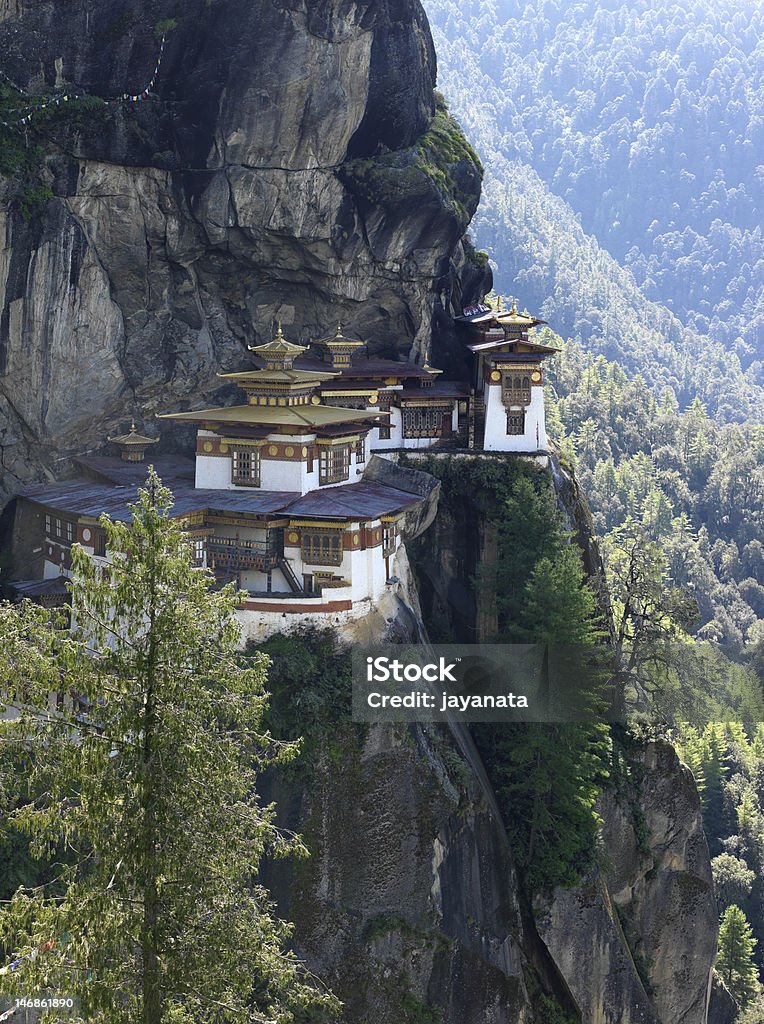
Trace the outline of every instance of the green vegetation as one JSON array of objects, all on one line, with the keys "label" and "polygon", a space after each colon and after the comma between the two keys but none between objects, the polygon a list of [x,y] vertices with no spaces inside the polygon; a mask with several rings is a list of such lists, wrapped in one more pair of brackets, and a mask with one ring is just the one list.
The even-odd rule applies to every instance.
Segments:
[{"label": "green vegetation", "polygon": [[341,646],[332,630],[309,627],[287,634],[277,634],[259,645],[249,644],[247,658],[265,655],[270,659],[268,678],[270,698],[264,721],[273,733],[286,739],[300,741],[301,755],[285,767],[284,771],[302,777],[308,776],[320,751],[339,764],[348,748],[348,743],[355,744],[365,733],[365,727],[351,722],[352,673],[347,649]]},{"label": "green vegetation", "polygon": [[[337,1009],[334,1000],[318,993],[286,946],[292,930],[275,917],[269,895],[255,878],[261,856],[305,852],[300,841],[276,827],[274,807],[261,808],[255,793],[259,771],[295,757],[296,745],[279,742],[263,730],[265,659],[257,656],[242,664],[234,587],[216,591],[211,573],[193,567],[187,538],[168,514],[172,498],[152,471],[133,508],[132,524],[113,523],[103,516],[110,562],[106,571],[75,546],[72,600],[75,622],[87,623],[87,632],[66,629],[67,619],[30,604],[0,606],[0,690],[22,698],[20,717],[2,723],[2,775],[5,823],[28,840],[31,856],[51,860],[62,846],[68,857],[53,863],[53,880],[20,887],[0,910],[0,950],[4,960],[23,955],[23,966],[3,980],[6,995],[23,995],[46,988],[80,997],[84,1019],[103,1024],[278,1021],[323,1020]],[[57,715],[48,714],[50,694],[59,694]]]},{"label": "green vegetation", "polygon": [[[595,526],[600,537],[616,534],[629,522],[629,530],[639,529],[663,553],[665,584],[675,601],[690,598],[698,621],[684,623],[697,637],[739,647],[746,641],[754,645],[764,636],[764,548],[761,537],[764,524],[764,428],[760,425],[721,424],[710,418],[700,399],[681,412],[672,389],[665,389],[661,398],[656,398],[639,375],[631,379],[620,364],[585,354],[581,345],[569,342],[549,365],[549,427],[564,451],[575,458],[577,478],[592,507]],[[727,398],[714,396],[717,407]]]},{"label": "green vegetation", "polygon": [[[429,459],[416,464],[442,480],[441,506],[448,509],[469,498],[499,535],[496,565],[486,567],[474,586],[487,588],[497,607],[499,632],[495,642],[549,643],[585,647],[597,657],[602,636],[594,595],[585,576],[578,547],[571,543],[558,509],[550,475],[527,463],[509,459]],[[598,819],[593,806],[607,776],[610,751],[608,728],[595,723],[595,712],[602,707],[595,682],[576,694],[579,709],[590,721],[581,724],[553,725],[530,724],[474,725],[472,731],[500,803],[518,869],[528,890],[534,892],[575,883],[594,863],[598,840]]]},{"label": "green vegetation", "polygon": [[[0,120],[7,120],[11,127],[0,124],[0,178],[6,178],[4,201],[17,209],[26,221],[40,215],[53,193],[46,179],[45,168],[46,155],[56,148],[53,135],[59,130],[79,132],[101,126],[108,115],[106,103],[96,97],[87,97],[56,105],[51,102],[44,110],[36,108],[39,104],[53,100],[55,94],[43,93],[28,97],[23,97],[6,85],[0,82]],[[29,111],[33,111],[31,120],[26,126],[16,125],[17,121]]]},{"label": "green vegetation", "polygon": [[382,154],[375,157],[350,161],[341,169],[344,176],[369,202],[385,206],[425,200],[435,191],[464,230],[476,208],[483,171],[478,157],[458,124],[443,106],[439,106],[428,129],[409,150]]},{"label": "green vegetation", "polygon": [[753,951],[756,943],[743,911],[733,904],[726,911],[722,919],[719,936],[719,948],[716,969],[740,1007],[744,1010],[760,990],[756,967],[753,960]]},{"label": "green vegetation", "polygon": [[764,364],[761,358],[764,315],[760,295],[764,263],[764,238],[760,225],[764,100],[762,85],[762,10],[754,5],[742,9],[734,0],[637,2],[550,4],[543,1],[425,0],[439,58],[439,85],[480,153],[487,170],[483,200],[473,229],[497,262],[499,289],[519,291],[523,302],[538,309],[566,337],[583,339],[588,347],[643,373],[650,387],[660,386],[659,374],[678,375],[690,393],[676,393],[682,406],[701,396],[706,383],[720,379],[727,396],[745,396],[747,383],[755,386],[761,410]]},{"label": "green vegetation", "polygon": [[731,721],[726,723],[712,722],[700,730],[686,725],[677,730],[674,741],[680,755],[702,782],[703,821],[710,847],[715,888],[720,915],[731,914],[730,919],[739,930],[741,912],[749,920],[758,947],[752,954],[758,966],[762,966],[762,942],[764,934],[760,910],[764,896],[764,723],[744,727],[740,722]]},{"label": "green vegetation", "polygon": [[178,20],[175,18],[168,18],[157,22],[154,28],[154,34],[157,39],[160,39],[169,34],[177,28],[178,24]]}]

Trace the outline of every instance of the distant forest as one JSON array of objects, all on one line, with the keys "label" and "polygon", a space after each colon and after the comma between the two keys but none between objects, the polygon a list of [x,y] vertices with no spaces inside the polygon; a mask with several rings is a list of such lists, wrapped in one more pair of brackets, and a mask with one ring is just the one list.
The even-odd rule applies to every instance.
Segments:
[{"label": "distant forest", "polygon": [[687,6],[665,0],[586,0],[572,4],[542,0],[425,0],[439,56],[439,87],[486,165],[483,199],[471,228],[475,245],[492,258],[496,290],[542,316],[564,341],[563,355],[550,362],[550,431],[576,465],[603,539],[627,521],[638,523],[663,548],[667,587],[683,588],[698,603],[694,634],[735,645],[764,643],[764,241],[764,12],[759,4],[740,8],[730,0]]}]

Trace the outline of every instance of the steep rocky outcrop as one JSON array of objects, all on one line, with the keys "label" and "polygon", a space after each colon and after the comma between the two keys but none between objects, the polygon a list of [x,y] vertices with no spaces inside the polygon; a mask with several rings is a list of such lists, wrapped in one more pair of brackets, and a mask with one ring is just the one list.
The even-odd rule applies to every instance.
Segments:
[{"label": "steep rocky outcrop", "polygon": [[711,984],[711,969],[716,951],[717,911],[712,886],[709,855],[696,788],[689,770],[680,764],[672,747],[663,741],[636,748],[629,757],[633,782],[620,793],[609,789],[600,800],[604,867],[577,889],[555,891],[553,900],[535,906],[539,931],[577,999],[584,1020],[593,1024],[635,1024],[639,1022],[705,1024]]},{"label": "steep rocky outcrop", "polygon": [[[467,258],[460,241],[479,198],[480,165],[452,119],[434,102],[435,59],[427,21],[417,0],[191,0],[182,7],[148,0],[48,0],[2,6],[0,13],[0,71],[32,94],[75,89],[92,97],[117,97],[142,90],[152,75],[162,29],[169,30],[155,94],[142,102],[54,107],[24,129],[39,158],[39,172],[12,163],[20,132],[0,128],[8,147],[0,198],[0,501],[44,470],[61,474],[67,454],[100,448],[106,435],[133,416],[144,429],[155,411],[210,398],[217,370],[242,365],[248,342],[269,337],[276,317],[295,341],[322,335],[339,319],[366,338],[373,352],[422,356],[430,342],[435,306],[470,300],[459,276]],[[464,276],[467,289],[481,290],[484,274]]]},{"label": "steep rocky outcrop", "polygon": [[280,808],[294,808],[286,823],[300,826],[314,856],[293,874],[277,870],[268,879],[288,916],[295,920],[297,947],[343,1001],[342,1024],[398,1024],[402,1021],[440,1021],[444,1024],[524,1024],[534,1019],[525,974],[534,974],[526,953],[514,871],[502,831],[467,765],[441,730],[371,725],[367,734],[345,732],[315,757],[308,786],[297,793],[292,785],[275,792]]}]

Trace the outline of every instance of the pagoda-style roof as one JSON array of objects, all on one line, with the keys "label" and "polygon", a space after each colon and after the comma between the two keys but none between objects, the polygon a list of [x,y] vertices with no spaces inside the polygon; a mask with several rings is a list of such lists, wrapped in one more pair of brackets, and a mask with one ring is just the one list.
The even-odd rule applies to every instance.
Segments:
[{"label": "pagoda-style roof", "polygon": [[535,317],[525,310],[521,313],[517,311],[517,305],[514,299],[511,308],[508,312],[496,311],[495,316],[497,323],[501,326],[509,326],[523,329],[527,329],[547,322]]},{"label": "pagoda-style roof", "polygon": [[206,409],[191,412],[162,414],[159,418],[186,421],[240,425],[249,427],[290,428],[292,432],[304,432],[339,423],[362,423],[387,414],[379,412],[373,412],[320,405],[282,406],[262,406],[249,405]]},{"label": "pagoda-style roof", "polygon": [[343,325],[339,322],[335,334],[332,336],[319,339],[314,342],[315,346],[331,349],[347,350],[352,351],[364,347],[366,343],[357,338],[350,338],[342,334]]},{"label": "pagoda-style roof", "polygon": [[126,447],[139,447],[144,449],[150,445],[158,443],[158,439],[138,434],[136,431],[135,421],[132,421],[130,431],[126,434],[113,437],[108,437],[108,441],[115,444]]},{"label": "pagoda-style roof", "polygon": [[289,342],[283,335],[280,321],[277,325],[277,331],[275,337],[270,341],[260,345],[248,346],[249,350],[258,354],[264,359],[268,370],[281,369],[286,370],[291,369],[294,360],[300,355],[307,351],[307,347]]},{"label": "pagoda-style roof", "polygon": [[513,300],[510,310],[503,310],[501,298],[499,295],[495,309],[483,304],[476,307],[472,307],[470,311],[454,318],[457,322],[476,327],[483,331],[492,326],[498,328],[508,328],[516,330],[526,330],[546,323],[547,322],[532,315],[526,310],[518,312],[516,300]]},{"label": "pagoda-style roof", "polygon": [[148,437],[137,433],[135,422],[131,421],[130,433],[114,437],[109,437],[108,440],[119,447],[122,460],[130,462],[142,462],[146,449],[150,446],[157,443],[158,439]]},{"label": "pagoda-style roof", "polygon": [[230,373],[218,373],[217,377],[231,381],[243,387],[250,383],[267,385],[269,383],[290,384],[303,386],[312,384],[316,384],[340,375],[339,371],[327,370],[305,370],[297,368],[285,369],[263,369],[258,368],[249,370]]}]

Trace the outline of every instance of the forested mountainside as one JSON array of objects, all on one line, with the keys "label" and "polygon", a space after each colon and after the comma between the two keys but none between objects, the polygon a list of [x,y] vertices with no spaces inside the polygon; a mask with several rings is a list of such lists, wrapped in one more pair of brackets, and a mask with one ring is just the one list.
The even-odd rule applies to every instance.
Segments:
[{"label": "forested mountainside", "polygon": [[[761,638],[764,592],[756,555],[762,543],[764,484],[761,427],[764,410],[761,369],[764,264],[754,251],[760,243],[761,180],[755,169],[761,98],[756,92],[762,69],[758,11],[737,12],[695,4],[687,16],[675,5],[575,4],[469,3],[460,8],[449,0],[427,2],[439,56],[439,84],[482,156],[486,170],[481,204],[472,226],[476,245],[492,255],[497,291],[513,295],[543,316],[568,345],[551,367],[552,435],[576,461],[600,537],[629,525],[642,527],[660,551],[667,588],[685,588],[698,603],[697,635],[735,644]],[[680,284],[688,274],[708,304],[658,288],[658,281]],[[662,270],[648,283],[637,266],[659,259]],[[744,294],[738,289],[740,273],[750,277]],[[700,240],[685,252],[690,236]]]},{"label": "forested mountainside", "polygon": [[458,37],[478,55],[480,71],[502,88],[497,124],[509,147],[507,155],[528,162],[581,216],[582,225],[631,271],[648,296],[660,301],[702,334],[709,333],[737,351],[744,363],[762,359],[759,347],[764,337],[764,306],[759,285],[764,268],[764,241],[759,221],[764,193],[764,40],[764,11],[756,4],[660,1],[551,3],[437,3],[444,32],[452,41]]},{"label": "forested mountainside", "polygon": [[486,163],[483,200],[473,226],[478,245],[488,248],[497,263],[497,289],[519,293],[521,301],[535,304],[563,337],[580,337],[589,348],[642,373],[649,384],[673,386],[681,406],[701,396],[712,415],[739,421],[762,408],[762,376],[761,350],[763,325],[761,210],[761,11],[695,4],[690,12],[676,4],[556,4],[430,0],[426,3],[439,55],[440,86]]},{"label": "forested mountainside", "polygon": [[681,410],[671,389],[656,398],[640,376],[630,377],[618,362],[608,362],[602,355],[594,359],[576,342],[563,343],[547,329],[550,342],[562,346],[561,354],[550,364],[549,422],[552,435],[576,461],[578,479],[590,502],[597,534],[607,539],[605,550],[610,553],[635,529],[643,530],[654,547],[655,560],[666,588],[686,591],[685,626],[701,638],[733,646],[764,639],[764,428],[758,424],[722,424],[710,417],[699,398]]}]

